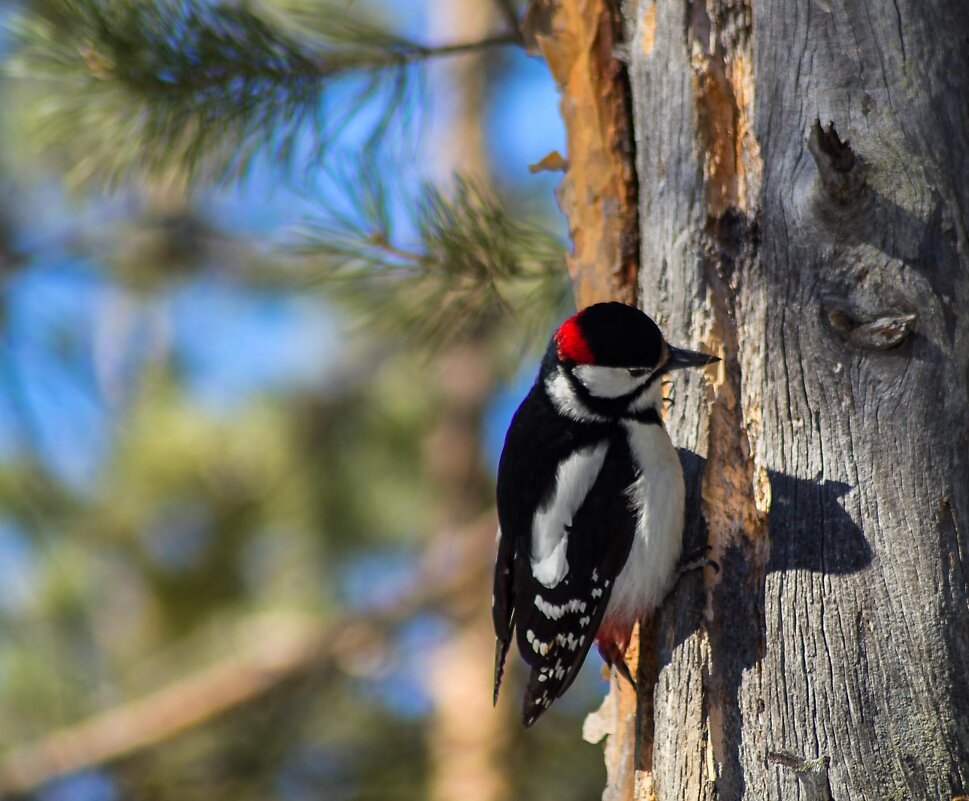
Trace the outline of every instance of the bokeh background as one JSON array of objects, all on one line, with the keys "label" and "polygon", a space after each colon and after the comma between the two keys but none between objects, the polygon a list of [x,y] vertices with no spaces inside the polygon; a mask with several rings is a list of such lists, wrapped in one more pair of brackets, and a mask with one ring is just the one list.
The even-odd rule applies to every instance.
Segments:
[{"label": "bokeh background", "polygon": [[[600,747],[580,740],[582,720],[604,693],[598,660],[591,658],[575,688],[531,731],[520,729],[517,655],[497,710],[491,704],[490,574],[494,545],[493,478],[505,426],[532,378],[551,324],[570,309],[562,224],[553,200],[558,175],[528,169],[564,143],[555,89],[544,62],[527,54],[510,22],[524,11],[517,3],[453,0],[241,4],[41,0],[2,4],[0,139],[0,797],[69,801],[132,799],[434,799],[598,799],[604,780]],[[456,56],[409,50],[403,44],[481,43]]]}]

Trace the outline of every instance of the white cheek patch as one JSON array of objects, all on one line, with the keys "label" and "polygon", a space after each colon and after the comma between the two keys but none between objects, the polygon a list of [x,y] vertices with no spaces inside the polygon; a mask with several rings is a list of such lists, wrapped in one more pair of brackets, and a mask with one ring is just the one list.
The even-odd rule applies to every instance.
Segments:
[{"label": "white cheek patch", "polygon": [[547,506],[539,509],[534,517],[532,529],[530,561],[533,575],[537,581],[547,588],[553,588],[567,575],[569,568],[566,556],[569,533],[567,527],[571,525],[574,515],[581,506],[596,480],[603,464],[608,443],[601,443],[573,454],[558,465],[554,495]]},{"label": "white cheek patch", "polygon": [[626,368],[607,367],[592,365],[578,365],[572,370],[575,376],[593,396],[601,398],[619,398],[633,393],[649,379],[652,370],[640,375],[631,375]]},{"label": "white cheek patch", "polygon": [[567,375],[563,372],[563,368],[559,368],[546,382],[545,387],[549,396],[559,413],[574,420],[581,422],[602,422],[607,419],[588,409],[579,398]]}]

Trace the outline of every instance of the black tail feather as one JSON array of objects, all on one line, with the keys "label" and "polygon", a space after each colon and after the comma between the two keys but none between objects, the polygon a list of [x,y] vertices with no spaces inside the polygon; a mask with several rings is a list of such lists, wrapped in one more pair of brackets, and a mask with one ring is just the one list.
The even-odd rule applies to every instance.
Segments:
[{"label": "black tail feather", "polygon": [[497,704],[500,686],[503,676],[505,662],[510,643],[510,638],[506,640],[496,638],[494,673],[494,684],[493,705]]}]

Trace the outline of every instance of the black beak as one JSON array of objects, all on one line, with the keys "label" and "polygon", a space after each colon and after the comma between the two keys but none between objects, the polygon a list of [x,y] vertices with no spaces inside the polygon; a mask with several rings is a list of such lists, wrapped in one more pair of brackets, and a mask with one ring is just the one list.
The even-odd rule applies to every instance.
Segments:
[{"label": "black beak", "polygon": [[668,371],[691,367],[701,367],[721,361],[719,357],[702,353],[679,348],[673,346],[669,346],[669,358],[664,367],[664,371]]}]

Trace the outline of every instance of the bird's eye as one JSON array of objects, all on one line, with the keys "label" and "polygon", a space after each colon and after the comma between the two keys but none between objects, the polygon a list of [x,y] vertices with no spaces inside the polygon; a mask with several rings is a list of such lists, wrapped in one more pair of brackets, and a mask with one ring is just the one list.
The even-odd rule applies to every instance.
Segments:
[{"label": "bird's eye", "polygon": [[639,368],[628,368],[628,372],[630,376],[635,377],[640,377],[646,374],[648,368],[637,367]]}]

